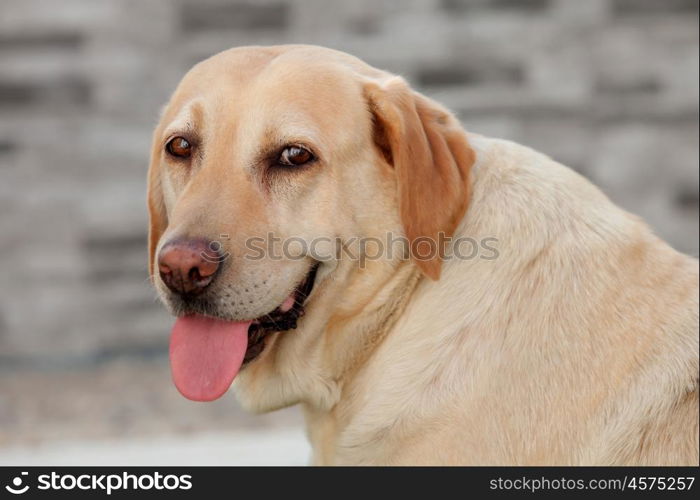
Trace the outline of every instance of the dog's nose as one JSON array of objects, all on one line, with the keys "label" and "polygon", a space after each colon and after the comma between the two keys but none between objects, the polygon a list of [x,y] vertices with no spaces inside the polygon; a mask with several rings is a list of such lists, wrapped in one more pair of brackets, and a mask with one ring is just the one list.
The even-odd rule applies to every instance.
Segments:
[{"label": "dog's nose", "polygon": [[218,249],[214,248],[212,242],[205,239],[180,239],[165,244],[161,250],[158,258],[160,277],[170,290],[181,295],[198,293],[204,290],[213,280],[215,274],[219,267],[220,255]]}]

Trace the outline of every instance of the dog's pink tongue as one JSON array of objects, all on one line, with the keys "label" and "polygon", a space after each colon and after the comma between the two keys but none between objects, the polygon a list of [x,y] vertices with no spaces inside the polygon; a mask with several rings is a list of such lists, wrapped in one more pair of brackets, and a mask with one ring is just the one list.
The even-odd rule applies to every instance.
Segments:
[{"label": "dog's pink tongue", "polygon": [[249,322],[231,322],[195,315],[178,318],[172,329],[170,344],[170,358],[172,377],[177,388],[184,397],[195,401],[211,401],[217,399],[226,392],[241,367],[247,347]]}]

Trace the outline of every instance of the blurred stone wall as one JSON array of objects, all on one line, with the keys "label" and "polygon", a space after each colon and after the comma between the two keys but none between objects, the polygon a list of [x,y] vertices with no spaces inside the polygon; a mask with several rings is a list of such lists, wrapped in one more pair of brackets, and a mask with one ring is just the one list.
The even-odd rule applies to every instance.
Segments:
[{"label": "blurred stone wall", "polygon": [[698,254],[698,0],[314,0],[220,1],[206,0],[0,0],[0,369],[90,366],[115,358],[145,358],[166,353],[169,319],[156,302],[146,278],[146,241],[145,178],[150,137],[159,109],[183,74],[194,62],[233,45],[299,42],[320,44],[351,52],[372,64],[402,74],[418,88],[456,110],[468,130],[515,140],[532,146],[577,169],[603,188],[616,202],[647,219],[659,233],[681,251]]}]

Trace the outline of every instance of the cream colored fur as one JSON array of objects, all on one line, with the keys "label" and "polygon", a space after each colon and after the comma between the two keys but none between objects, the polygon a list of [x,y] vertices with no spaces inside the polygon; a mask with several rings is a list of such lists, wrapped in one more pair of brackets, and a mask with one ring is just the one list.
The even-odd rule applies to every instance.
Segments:
[{"label": "cream colored fur", "polygon": [[438,283],[423,279],[411,295],[402,315],[358,374],[344,383],[341,397],[329,412],[306,407],[316,463],[351,464],[586,465],[687,465],[698,464],[698,261],[679,254],[651,234],[645,223],[619,209],[585,179],[543,155],[515,143],[473,136],[469,139],[477,154],[471,206],[458,232],[476,237],[497,236],[500,255],[496,260],[449,261]]}]

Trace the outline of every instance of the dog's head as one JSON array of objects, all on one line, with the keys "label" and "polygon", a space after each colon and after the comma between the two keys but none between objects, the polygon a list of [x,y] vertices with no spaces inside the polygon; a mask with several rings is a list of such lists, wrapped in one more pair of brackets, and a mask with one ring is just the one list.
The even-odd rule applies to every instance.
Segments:
[{"label": "dog's head", "polygon": [[[451,114],[435,103],[411,90],[401,78],[379,71],[346,54],[313,46],[242,47],[223,52],[195,66],[183,79],[165,109],[154,134],[148,185],[150,270],[161,299],[178,318],[171,337],[171,359],[175,384],[189,398],[208,401],[223,394],[235,376],[237,392],[246,405],[260,411],[311,398],[310,392],[323,392],[323,377],[329,375],[342,340],[331,336],[327,327],[333,318],[359,314],[399,265],[414,266],[431,279],[439,279],[441,263],[438,233],[451,234],[464,214],[468,198],[468,172],[474,158],[462,129]],[[415,250],[421,257],[406,260]]]}]

